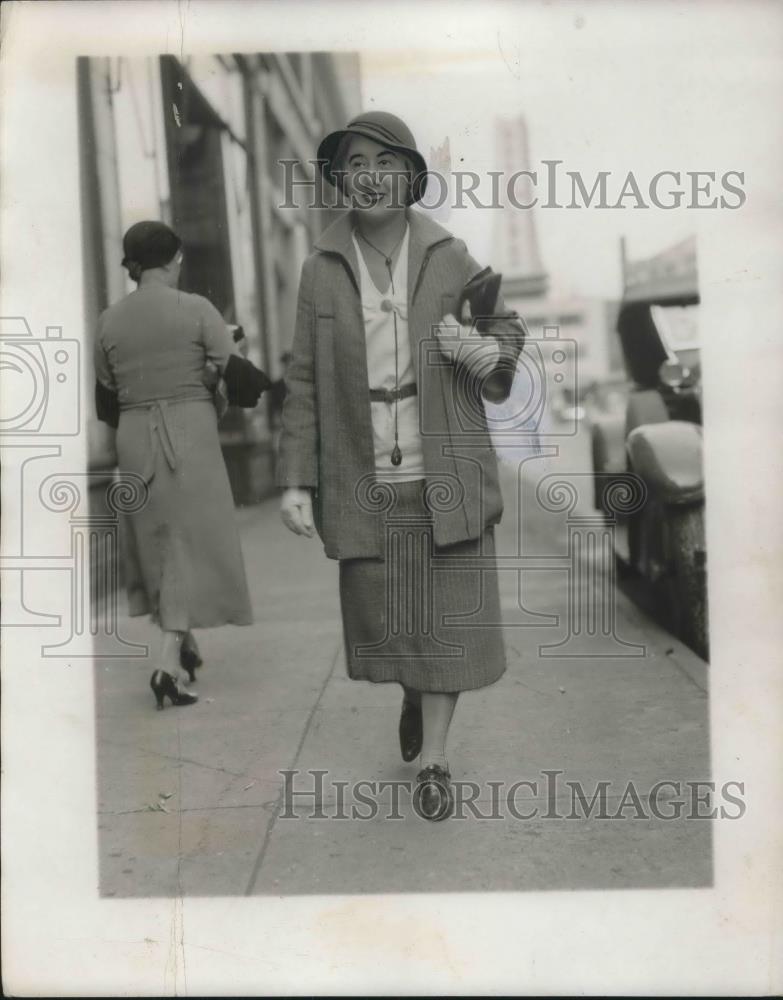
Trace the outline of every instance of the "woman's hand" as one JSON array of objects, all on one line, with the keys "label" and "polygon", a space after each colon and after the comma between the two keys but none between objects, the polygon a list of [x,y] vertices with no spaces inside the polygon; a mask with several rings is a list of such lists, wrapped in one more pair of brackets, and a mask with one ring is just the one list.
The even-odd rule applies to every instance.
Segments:
[{"label": "woman's hand", "polygon": [[281,503],[281,516],[286,527],[294,533],[308,537],[312,537],[314,532],[313,519],[312,497],[310,489],[294,488],[284,490]]},{"label": "woman's hand", "polygon": [[217,366],[211,361],[206,361],[202,375],[202,382],[209,391],[213,393],[216,391],[220,378],[220,372]]},{"label": "woman's hand", "polygon": [[483,336],[473,327],[470,304],[466,301],[463,306],[461,323],[451,314],[447,314],[434,330],[442,353],[451,362],[464,364],[472,374],[485,375],[492,371],[500,357],[500,349],[496,339],[491,336]]},{"label": "woman's hand", "polygon": [[228,401],[225,390],[225,386],[222,382],[221,372],[215,363],[207,360],[202,376],[202,381],[205,386],[212,395],[217,414],[218,420],[222,419],[228,408]]}]

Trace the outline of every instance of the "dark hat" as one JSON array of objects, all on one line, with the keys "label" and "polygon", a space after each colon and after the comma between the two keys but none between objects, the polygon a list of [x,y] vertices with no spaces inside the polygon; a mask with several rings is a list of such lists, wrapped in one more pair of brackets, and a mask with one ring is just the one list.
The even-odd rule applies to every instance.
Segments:
[{"label": "dark hat", "polygon": [[142,271],[163,266],[170,263],[182,246],[182,241],[167,225],[158,221],[142,221],[130,227],[125,234],[123,240],[124,257],[121,264],[128,269],[135,281]]},{"label": "dark hat", "polygon": [[344,129],[333,132],[326,136],[320,144],[318,150],[319,165],[324,178],[335,187],[339,187],[340,183],[333,171],[333,161],[341,141],[345,135],[358,135],[372,140],[393,151],[407,155],[414,162],[414,177],[411,192],[411,202],[420,201],[426,191],[427,177],[427,164],[417,147],[412,133],[408,127],[401,119],[390,113],[381,111],[368,111],[353,118]]}]

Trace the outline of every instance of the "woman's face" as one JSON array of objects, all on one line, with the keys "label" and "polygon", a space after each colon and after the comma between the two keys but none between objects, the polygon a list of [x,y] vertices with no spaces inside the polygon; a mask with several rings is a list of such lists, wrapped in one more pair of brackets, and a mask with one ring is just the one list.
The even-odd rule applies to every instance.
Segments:
[{"label": "woman's face", "polygon": [[388,149],[375,141],[356,135],[350,142],[341,169],[345,171],[345,190],[351,201],[352,207],[371,217],[381,217],[389,212],[405,210],[411,181],[409,161],[402,155]]}]

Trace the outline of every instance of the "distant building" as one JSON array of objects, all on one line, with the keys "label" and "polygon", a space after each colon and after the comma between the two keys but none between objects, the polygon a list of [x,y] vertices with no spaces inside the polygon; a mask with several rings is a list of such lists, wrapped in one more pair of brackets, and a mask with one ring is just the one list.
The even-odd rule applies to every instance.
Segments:
[{"label": "distant building", "polygon": [[497,119],[495,127],[496,161],[505,181],[500,187],[502,211],[495,213],[495,246],[499,254],[498,266],[504,277],[504,294],[516,297],[545,296],[550,282],[541,261],[536,231],[534,210],[516,207],[533,202],[533,185],[530,177],[518,176],[513,183],[514,204],[510,199],[509,191],[512,175],[531,169],[527,127],[524,116],[511,120]]},{"label": "distant building", "polygon": [[[280,357],[290,345],[301,264],[315,238],[330,220],[331,212],[307,210],[308,191],[298,189],[292,207],[280,208],[284,200],[282,159],[298,160],[296,177],[315,179],[309,163],[324,132],[339,127],[359,109],[360,87],[358,55],[313,53],[190,57],[183,62],[172,57],[79,59],[77,68],[81,156],[84,290],[89,338],[100,312],[134,287],[120,265],[122,233],[134,222],[148,218],[165,220],[177,230],[186,244],[181,288],[207,295],[229,323],[241,324],[250,343],[250,357],[274,379],[281,375]],[[237,502],[255,501],[273,489],[273,453],[268,408],[263,401],[254,412],[231,410],[221,423],[221,440]],[[115,464],[112,433],[93,418],[88,426],[90,467],[110,470]],[[87,385],[92,385],[91,340],[87,345]]]},{"label": "distant building", "polygon": [[697,245],[695,236],[690,236],[648,258],[630,261],[627,257],[625,239],[621,244],[623,280],[623,298],[624,302],[639,301],[663,301],[694,297],[698,295]]},{"label": "distant building", "polygon": [[[550,293],[550,279],[541,258],[536,227],[536,210],[518,207],[534,201],[536,187],[528,176],[518,176],[513,188],[516,205],[508,199],[507,183],[500,186],[505,193],[504,209],[496,214],[495,237],[499,266],[503,274],[503,292],[506,303],[524,317],[533,338],[547,337],[558,331],[565,344],[569,368],[577,363],[576,372],[580,391],[620,370],[622,362],[614,328],[618,307],[616,302],[587,296],[565,296]],[[511,120],[498,120],[496,124],[496,150],[498,167],[506,178],[532,169],[527,128],[524,116]]]}]

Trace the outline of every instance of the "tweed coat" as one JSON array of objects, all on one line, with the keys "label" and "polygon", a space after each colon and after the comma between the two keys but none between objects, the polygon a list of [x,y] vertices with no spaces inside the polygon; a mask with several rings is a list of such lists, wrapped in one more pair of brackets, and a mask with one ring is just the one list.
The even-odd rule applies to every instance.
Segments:
[{"label": "tweed coat", "polygon": [[[358,262],[351,235],[354,223],[347,212],[324,231],[302,268],[291,362],[286,377],[288,393],[283,410],[277,485],[311,488],[314,492],[314,519],[328,558],[383,558],[380,493],[373,489],[375,461]],[[461,289],[481,268],[469,254],[464,243],[416,209],[409,209],[408,327],[418,391],[420,427],[427,481],[433,508],[433,540],[438,547],[478,538],[485,528],[499,521],[503,510],[496,459],[477,382],[462,364],[445,360],[432,329],[449,313],[454,313]],[[497,403],[508,396],[513,370],[524,342],[525,327],[516,315],[506,314],[491,327],[501,349],[497,369],[483,387],[483,393]],[[495,313],[505,314],[502,301]]]}]

